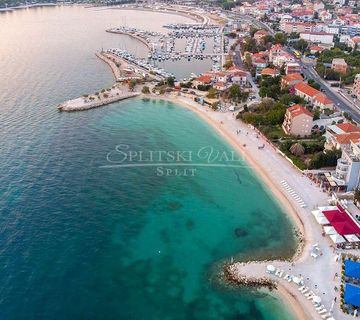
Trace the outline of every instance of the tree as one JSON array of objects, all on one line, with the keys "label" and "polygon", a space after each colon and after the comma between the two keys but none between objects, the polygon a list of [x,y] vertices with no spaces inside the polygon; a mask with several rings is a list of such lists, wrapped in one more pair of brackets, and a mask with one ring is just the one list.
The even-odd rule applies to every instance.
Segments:
[{"label": "tree", "polygon": [[149,94],[150,92],[150,90],[148,86],[144,86],[142,89],[142,93],[145,94]]},{"label": "tree", "polygon": [[173,77],[168,77],[166,80],[167,85],[171,87],[174,87],[175,83],[175,78]]},{"label": "tree", "polygon": [[293,48],[302,52],[303,53],[305,52],[308,46],[308,44],[306,40],[302,39],[298,40],[298,41],[293,43]]},{"label": "tree", "polygon": [[233,66],[233,61],[231,60],[229,60],[222,66],[226,69],[228,69]]},{"label": "tree", "polygon": [[284,33],[276,33],[274,37],[274,43],[276,44],[280,44],[285,45],[287,42],[287,35]]},{"label": "tree", "polygon": [[134,79],[132,79],[128,81],[128,86],[130,91],[134,91],[135,87],[136,87],[137,81]]},{"label": "tree", "polygon": [[211,88],[208,90],[208,94],[207,97],[211,99],[216,98],[217,94],[217,90],[215,88]]},{"label": "tree", "polygon": [[320,90],[321,87],[320,84],[319,84],[312,79],[309,79],[308,81],[308,85],[312,87],[317,90]]}]

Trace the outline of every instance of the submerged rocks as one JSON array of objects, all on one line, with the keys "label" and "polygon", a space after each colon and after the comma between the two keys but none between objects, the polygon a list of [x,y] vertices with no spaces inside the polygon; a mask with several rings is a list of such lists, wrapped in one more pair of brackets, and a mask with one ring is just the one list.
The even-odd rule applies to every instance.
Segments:
[{"label": "submerged rocks", "polygon": [[235,236],[238,238],[243,237],[248,235],[248,231],[239,227],[235,229],[234,232]]}]

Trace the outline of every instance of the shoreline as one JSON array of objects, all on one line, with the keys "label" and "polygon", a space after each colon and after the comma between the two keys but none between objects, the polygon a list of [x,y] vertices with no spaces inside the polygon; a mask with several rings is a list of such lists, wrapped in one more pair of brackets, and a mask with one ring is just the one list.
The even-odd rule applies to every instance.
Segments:
[{"label": "shoreline", "polygon": [[[289,215],[293,223],[299,230],[305,236],[305,225],[297,211],[279,189],[271,180],[267,175],[265,171],[264,173],[258,165],[256,160],[247,149],[234,140],[227,131],[204,112],[198,110],[189,104],[176,98],[151,95],[141,95],[141,97],[146,98],[157,99],[171,102],[176,103],[194,112],[214,129],[232,146],[238,151],[241,156],[244,156],[245,161],[249,164],[256,174],[261,181],[270,188],[271,193],[285,209]],[[300,256],[295,253],[292,260],[297,261],[304,255],[304,251],[302,248]],[[305,245],[301,247],[306,248],[306,240]]]},{"label": "shoreline", "polygon": [[[299,212],[283,193],[279,186],[275,184],[271,178],[260,166],[257,160],[246,147],[242,146],[239,142],[234,139],[224,125],[216,122],[214,118],[209,115],[215,112],[210,110],[206,111],[207,106],[200,106],[198,108],[190,104],[191,101],[185,101],[176,97],[170,97],[150,95],[141,95],[140,97],[144,98],[168,101],[176,104],[193,112],[209,125],[237,151],[250,166],[251,169],[266,189],[268,187],[273,199],[282,207],[284,212],[290,219],[294,227],[300,231],[303,236],[303,242],[298,242],[296,250],[290,261],[296,263],[306,260],[307,256],[306,254],[310,246],[311,238],[311,234],[307,228]],[[277,290],[272,292],[268,291],[270,295],[274,294],[282,300],[285,306],[289,308],[298,320],[315,319],[308,309],[309,306],[298,299],[297,295],[292,292],[291,287],[289,288],[281,282],[277,281]],[[205,108],[200,111],[200,107]],[[285,261],[278,261],[282,263]]]},{"label": "shoreline", "polygon": [[188,18],[193,20],[198,23],[204,23],[206,22],[206,18],[197,13],[194,14],[194,13],[183,10],[182,9],[176,10],[176,8],[167,8],[160,10],[155,10],[150,8],[144,7],[107,7],[108,9],[123,10],[130,10],[143,11],[147,12],[147,11],[159,13],[170,14],[176,15]]}]

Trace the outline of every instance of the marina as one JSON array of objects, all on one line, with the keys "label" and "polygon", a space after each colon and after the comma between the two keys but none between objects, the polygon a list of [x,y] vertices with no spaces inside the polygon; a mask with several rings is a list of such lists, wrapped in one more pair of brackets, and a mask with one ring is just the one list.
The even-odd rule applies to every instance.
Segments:
[{"label": "marina", "polygon": [[[140,59],[123,49],[115,48],[108,51],[119,56],[137,65],[166,77],[169,76],[174,76],[173,74],[157,68],[157,64],[163,61],[173,61],[186,60],[190,62],[193,59],[197,60],[212,59],[212,65],[211,70],[218,71],[222,69],[224,49],[223,43],[222,28],[216,25],[198,24],[168,24],[163,27],[177,30],[165,34],[158,32],[147,31],[131,27],[120,27],[108,29],[105,32],[126,35],[138,40],[148,48],[149,52],[147,56],[148,60]],[[185,46],[183,51],[176,51],[177,41],[182,39],[186,40]],[[205,50],[208,42],[212,42],[212,53]]]}]

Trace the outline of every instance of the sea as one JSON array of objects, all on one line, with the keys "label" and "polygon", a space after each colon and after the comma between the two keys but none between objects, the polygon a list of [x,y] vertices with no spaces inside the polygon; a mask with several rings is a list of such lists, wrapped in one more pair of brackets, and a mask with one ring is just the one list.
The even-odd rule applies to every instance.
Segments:
[{"label": "sea", "polygon": [[[63,101],[110,86],[114,80],[108,66],[96,58],[95,52],[105,48],[122,47],[140,55],[146,54],[146,48],[129,37],[105,33],[106,28],[123,25],[164,32],[163,24],[190,21],[184,17],[162,13],[76,6],[55,6],[0,13],[0,319],[131,319],[188,320],[192,319],[291,320],[295,319],[289,307],[275,294],[231,287],[221,276],[222,265],[230,260],[293,256],[296,246],[292,223],[278,202],[245,161],[235,152],[211,127],[191,111],[169,102],[136,98],[79,113],[59,113],[56,106]],[[168,67],[180,77],[187,77],[192,72],[205,72],[210,62],[185,61]]]}]

